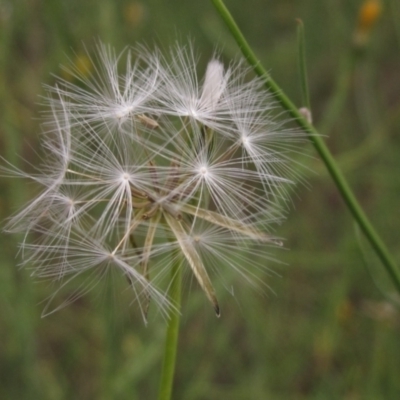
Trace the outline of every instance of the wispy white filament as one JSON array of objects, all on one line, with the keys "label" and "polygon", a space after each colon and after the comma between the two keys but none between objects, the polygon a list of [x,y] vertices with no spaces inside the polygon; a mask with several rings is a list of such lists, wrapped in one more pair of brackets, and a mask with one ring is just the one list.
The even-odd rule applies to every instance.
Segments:
[{"label": "wispy white filament", "polygon": [[35,173],[25,173],[11,166],[2,166],[3,174],[31,179],[41,187],[40,194],[9,220],[5,230],[25,233],[21,246],[24,265],[31,267],[35,276],[59,281],[61,290],[74,287],[61,305],[54,305],[56,293],[51,298],[45,312],[49,313],[69,303],[93,288],[111,272],[119,271],[126,279],[145,317],[150,298],[163,310],[172,306],[163,293],[169,283],[165,281],[172,263],[178,262],[191,271],[219,315],[219,306],[211,275],[226,277],[229,268],[250,284],[264,283],[260,271],[268,272],[269,246],[279,245],[279,241],[269,233],[272,225],[283,220],[282,200],[286,197],[285,185],[291,181],[289,150],[299,135],[285,129],[271,117],[272,104],[268,93],[262,89],[257,79],[246,81],[247,70],[239,64],[232,64],[227,70],[219,59],[213,58],[208,64],[203,79],[198,79],[196,58],[191,46],[173,48],[169,60],[158,51],[150,52],[143,47],[125,52],[124,72],[120,72],[123,55],[117,56],[110,47],[100,44],[89,76],[76,68],[70,68],[73,81],[59,79],[57,86],[48,88],[50,111],[44,124],[42,144],[47,156]]}]

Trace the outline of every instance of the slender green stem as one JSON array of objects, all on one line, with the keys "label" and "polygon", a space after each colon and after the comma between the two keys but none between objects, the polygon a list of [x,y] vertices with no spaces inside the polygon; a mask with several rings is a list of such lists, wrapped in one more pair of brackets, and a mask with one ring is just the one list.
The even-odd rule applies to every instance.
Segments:
[{"label": "slender green stem", "polygon": [[182,268],[177,261],[173,266],[171,272],[171,284],[169,288],[169,297],[173,304],[177,309],[171,309],[170,312],[167,330],[162,371],[159,395],[159,400],[170,400],[173,387],[173,381],[175,369],[176,358],[178,339],[180,316],[179,311],[181,300],[181,272]]},{"label": "slender green stem", "polygon": [[264,80],[266,86],[273,94],[282,107],[287,110],[292,117],[296,120],[298,124],[307,134],[323,161],[347,206],[363,232],[385,267],[398,291],[400,292],[400,273],[387,248],[373,227],[357,200],[343,175],[339,169],[332,155],[317,131],[299,112],[297,108],[274,81],[260,63],[235,22],[222,0],[211,0],[218,12],[223,19],[240,48],[244,56],[253,68],[256,74]]}]

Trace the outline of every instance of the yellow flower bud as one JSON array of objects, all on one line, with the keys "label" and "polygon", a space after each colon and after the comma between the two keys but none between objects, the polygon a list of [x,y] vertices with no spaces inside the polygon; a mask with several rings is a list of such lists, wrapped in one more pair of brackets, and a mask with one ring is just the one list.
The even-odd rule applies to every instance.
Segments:
[{"label": "yellow flower bud", "polygon": [[144,5],[140,2],[133,2],[124,7],[124,17],[126,22],[132,27],[137,27],[143,20],[145,16],[145,10],[146,12]]},{"label": "yellow flower bud", "polygon": [[372,29],[376,23],[381,13],[382,9],[382,5],[380,0],[365,0],[361,6],[359,11],[356,29],[354,36],[354,43],[357,45],[364,46],[367,42],[369,38],[370,33]]},{"label": "yellow flower bud", "polygon": [[362,6],[361,5],[360,11],[358,17],[358,23],[357,30],[368,32],[372,29],[380,15],[382,10],[382,8],[380,0],[366,0]]}]

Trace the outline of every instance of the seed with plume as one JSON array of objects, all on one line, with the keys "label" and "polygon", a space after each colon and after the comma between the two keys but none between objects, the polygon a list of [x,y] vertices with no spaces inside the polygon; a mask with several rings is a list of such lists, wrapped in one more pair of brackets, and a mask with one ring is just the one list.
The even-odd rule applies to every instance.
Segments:
[{"label": "seed with plume", "polygon": [[[92,76],[83,75],[72,67],[70,73],[78,82],[59,80],[55,87],[48,87],[47,103],[50,110],[43,125],[42,145],[48,154],[36,173],[26,173],[6,163],[2,167],[3,174],[30,179],[41,187],[41,193],[8,221],[6,230],[25,233],[21,244],[22,264],[33,269],[34,276],[60,281],[59,289],[50,299],[44,313],[48,314],[71,302],[94,287],[111,272],[118,271],[127,278],[145,319],[151,298],[164,311],[173,306],[165,293],[171,265],[177,263],[191,271],[218,316],[220,308],[212,277],[217,275],[229,282],[225,270],[230,268],[241,276],[241,280],[257,286],[266,282],[260,272],[268,272],[269,247],[281,244],[271,232],[271,227],[283,219],[286,195],[285,186],[294,174],[290,169],[288,153],[300,134],[285,129],[270,115],[274,105],[258,79],[246,81],[247,69],[239,62],[225,69],[221,61],[215,57],[209,62],[202,83],[197,80],[197,64],[192,47],[177,46],[171,50],[170,58],[162,56],[159,50],[151,52],[143,47],[126,51],[125,73],[119,73],[120,59],[110,47],[100,44],[98,59],[92,59]],[[53,306],[57,292],[72,287],[69,295],[60,306]]]}]

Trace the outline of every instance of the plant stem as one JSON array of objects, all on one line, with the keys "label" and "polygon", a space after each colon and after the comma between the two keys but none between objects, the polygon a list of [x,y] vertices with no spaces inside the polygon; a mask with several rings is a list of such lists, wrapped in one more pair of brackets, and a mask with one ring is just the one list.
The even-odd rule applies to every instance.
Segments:
[{"label": "plant stem", "polygon": [[227,8],[225,6],[222,0],[212,0],[215,7],[232,34],[240,48],[244,56],[253,68],[256,74],[264,80],[265,85],[275,97],[282,107],[288,111],[298,124],[306,133],[323,161],[347,206],[376,253],[385,267],[393,282],[398,292],[400,293],[400,273],[387,248],[375,230],[358,202],[346,180],[336,164],[335,160],[316,129],[300,114],[297,108],[274,81],[263,67],[247,42]]},{"label": "plant stem", "polygon": [[298,41],[298,60],[300,76],[301,87],[302,95],[302,105],[308,109],[311,112],[310,98],[308,84],[306,63],[305,46],[305,40],[304,25],[302,20],[298,19],[297,21],[298,25],[297,31]]},{"label": "plant stem", "polygon": [[182,269],[178,260],[177,262],[173,264],[171,272],[171,284],[169,288],[169,297],[175,308],[170,310],[164,352],[164,356],[161,379],[159,394],[159,400],[170,400],[171,398],[175,368],[178,339],[180,316],[179,310],[181,301],[181,291]]}]

